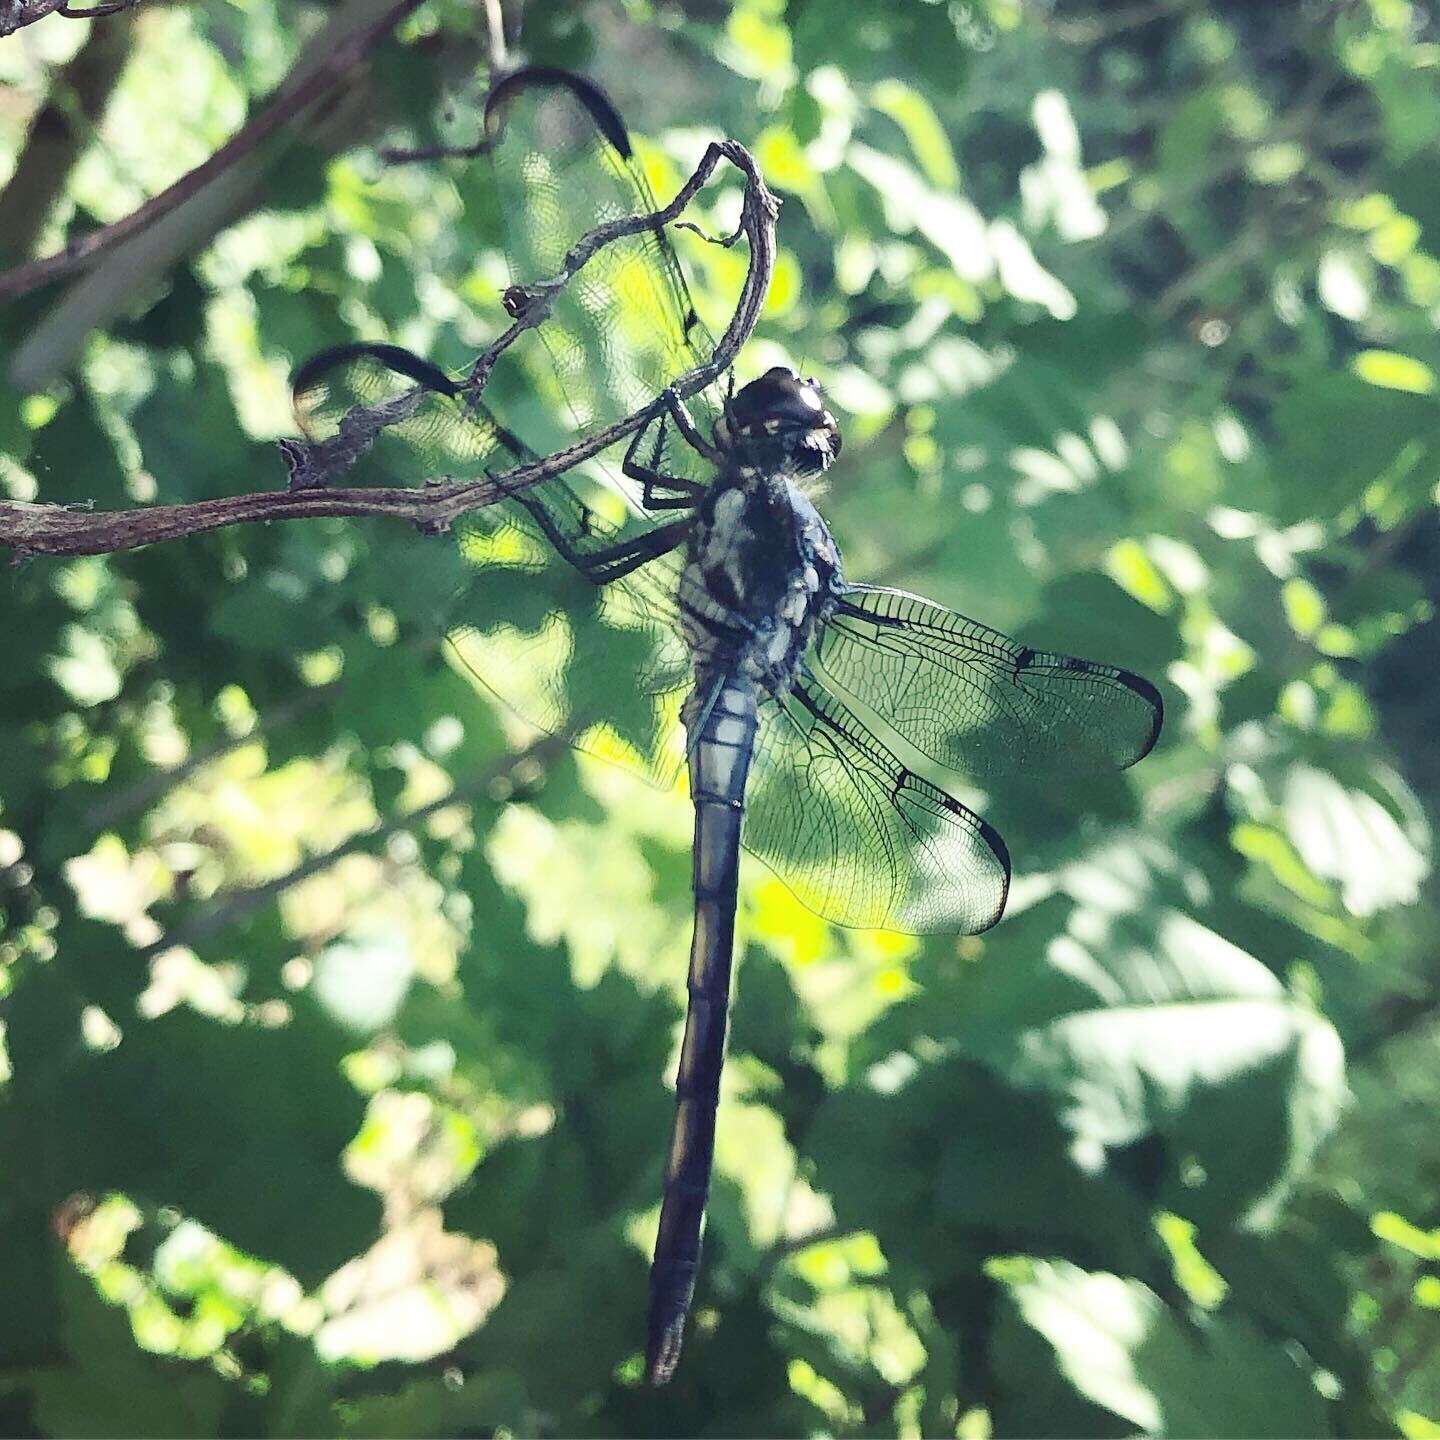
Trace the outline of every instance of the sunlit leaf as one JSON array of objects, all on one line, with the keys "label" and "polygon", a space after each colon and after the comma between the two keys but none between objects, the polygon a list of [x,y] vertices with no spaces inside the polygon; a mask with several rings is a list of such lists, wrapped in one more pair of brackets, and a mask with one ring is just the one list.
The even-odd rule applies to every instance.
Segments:
[{"label": "sunlit leaf", "polygon": [[1352,367],[1358,376],[1369,383],[1387,389],[1398,390],[1413,394],[1432,394],[1436,387],[1436,376],[1429,366],[1413,357],[1389,351],[1367,350],[1359,353],[1352,362]]},{"label": "sunlit leaf", "polygon": [[[1218,1313],[1192,1329],[1139,1282],[1107,1274],[1087,1273],[1069,1265],[1033,1262],[998,1271],[1011,1308],[1005,1318],[1037,1332],[1052,1348],[1064,1384],[1142,1433],[1195,1437],[1243,1433],[1276,1437],[1325,1434],[1322,1402],[1308,1375],[1284,1347],[1262,1336],[1242,1318]],[[1001,1366],[1022,1354],[1014,1331],[1000,1341]],[[1020,1399],[1017,1411],[1030,1408]]]}]

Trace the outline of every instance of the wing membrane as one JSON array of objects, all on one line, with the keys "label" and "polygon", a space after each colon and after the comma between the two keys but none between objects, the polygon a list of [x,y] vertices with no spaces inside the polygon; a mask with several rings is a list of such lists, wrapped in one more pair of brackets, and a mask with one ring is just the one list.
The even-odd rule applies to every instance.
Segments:
[{"label": "wing membrane", "polygon": [[483,406],[467,407],[452,380],[431,363],[398,346],[358,343],[333,347],[312,357],[295,373],[292,389],[294,410],[306,442],[287,444],[286,453],[297,485],[321,485],[345,475],[346,483],[369,480],[387,484],[419,486],[433,480],[479,478],[490,465],[513,463],[515,440]]},{"label": "wing membrane", "polygon": [[[522,719],[667,785],[685,757],[678,712],[693,671],[676,609],[681,559],[673,550],[599,586],[561,554],[577,560],[617,543],[624,530],[559,477],[464,517],[455,527],[461,554],[472,570],[442,623],[464,668]],[[768,863],[806,905],[837,924],[915,931],[984,929],[1000,916],[1008,884],[1008,858],[998,834],[964,805],[908,770],[842,701],[811,674],[790,696],[763,704],[743,830],[746,847]],[[320,481],[358,465],[392,481],[479,475],[488,465],[530,458],[525,445],[438,369],[398,347],[351,345],[317,356],[296,375],[297,407],[309,437],[296,464]],[[818,657],[859,697],[910,737],[920,736],[907,690],[895,682],[929,634],[914,615],[940,609],[906,597],[905,623],[885,624],[864,607],[892,604],[885,592],[854,592],[830,623]],[[877,653],[880,635],[893,643]]]},{"label": "wing membrane", "polygon": [[[680,560],[667,552],[619,578],[597,569],[602,585],[587,576],[595,558],[623,542],[657,534],[643,519],[629,524],[617,498],[596,487],[590,500],[581,492],[585,481],[556,477],[460,518],[453,529],[470,574],[439,621],[465,668],[526,722],[626,762],[650,778],[668,782],[685,754],[677,735],[679,703],[691,672],[674,602]],[[353,344],[321,353],[300,369],[295,378],[295,408],[308,439],[287,451],[300,483],[321,484],[353,470],[361,478],[397,484],[479,476],[535,457],[524,442],[438,368],[398,346]],[[602,719],[626,744],[620,750],[597,733],[581,734]]]},{"label": "wing membrane", "polygon": [[770,866],[804,904],[835,924],[911,932],[950,931],[974,934],[993,925],[1003,911],[1010,874],[1008,853],[997,832],[960,802],[907,769],[844,704],[814,676],[806,676],[788,697],[764,703],[749,784],[743,835],[745,846]]},{"label": "wing membrane", "polygon": [[1162,717],[1162,698],[1147,680],[1117,668],[1023,646],[987,626],[903,591],[854,585],[825,628],[815,653],[820,670],[845,693],[852,695],[936,763],[983,780],[1032,768],[1128,767],[1149,752],[1158,736]]},{"label": "wing membrane", "polygon": [[[657,205],[622,120],[603,91],[583,77],[550,67],[529,67],[501,79],[486,101],[485,123],[514,282],[520,286],[551,278],[560,270],[564,255],[581,237],[607,221],[656,211]],[[677,259],[663,230],[648,230],[602,247],[555,299],[550,317],[538,326],[576,430],[590,431],[622,418],[652,401],[680,376],[711,358],[715,344],[697,315]],[[673,426],[655,427],[642,443],[641,456],[652,469],[707,484],[712,476],[707,462],[682,441]],[[686,401],[693,418],[707,438],[723,404],[714,386]],[[637,503],[639,488],[620,480]]]},{"label": "wing membrane", "polygon": [[[672,783],[686,757],[679,710],[691,679],[691,657],[679,633],[673,597],[678,579],[679,556],[667,553],[623,577],[598,586],[573,568],[554,563],[554,552],[531,512],[512,501],[467,517],[461,536],[462,553],[477,570],[457,599],[448,632],[453,651],[471,674],[532,727],[568,738],[580,748],[619,762],[662,787]],[[603,522],[572,492],[574,516],[585,514],[603,531]]]}]

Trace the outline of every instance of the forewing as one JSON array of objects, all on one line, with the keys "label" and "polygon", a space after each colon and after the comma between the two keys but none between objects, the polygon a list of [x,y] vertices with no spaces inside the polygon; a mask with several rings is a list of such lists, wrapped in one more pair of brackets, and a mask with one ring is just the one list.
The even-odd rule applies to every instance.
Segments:
[{"label": "forewing", "polygon": [[292,399],[305,442],[286,442],[286,453],[296,485],[307,486],[366,483],[417,487],[430,480],[478,478],[489,468],[514,463],[505,432],[485,409],[467,407],[450,378],[429,362],[398,346],[358,343],[326,349],[305,362],[294,375]]},{"label": "forewing", "polygon": [[984,781],[1019,771],[1127,767],[1146,755],[1158,738],[1163,712],[1161,696],[1148,681],[1127,671],[1021,645],[985,625],[903,591],[857,585],[850,588],[819,639],[814,660],[824,675],[938,764]]},{"label": "forewing", "polygon": [[[607,221],[654,212],[658,208],[622,120],[603,91],[583,77],[550,67],[529,67],[500,80],[486,102],[485,122],[513,277],[519,287],[549,279],[560,271],[566,252],[585,235]],[[591,432],[642,408],[686,372],[711,359],[715,344],[697,315],[675,253],[663,230],[647,230],[603,246],[555,299],[550,316],[538,327],[576,431]],[[653,428],[641,443],[641,459],[651,468],[706,484],[712,476],[708,465],[670,426]],[[714,386],[685,402],[707,440],[723,401]]]},{"label": "forewing", "polygon": [[[583,481],[557,477],[462,517],[454,526],[454,538],[467,571],[444,614],[434,617],[467,671],[527,722],[667,783],[685,756],[678,734],[678,710],[691,669],[673,604],[679,557],[666,553],[618,579],[597,586],[579,569],[593,555],[648,530],[646,523],[627,524],[615,496],[582,493]],[[397,346],[354,344],[318,354],[296,373],[294,403],[307,439],[286,451],[300,483],[316,484],[361,478],[384,484],[420,484],[429,479],[472,478],[534,458],[527,446],[434,365]]]},{"label": "forewing", "polygon": [[[448,629],[452,648],[466,670],[528,724],[633,770],[659,785],[669,786],[684,763],[685,749],[679,714],[691,673],[689,654],[679,633],[674,597],[679,557],[665,554],[625,576],[598,586],[559,560],[532,512],[513,501],[469,515],[459,528],[462,553],[475,572],[455,600]],[[557,482],[547,497],[548,513],[569,510],[570,524],[603,534],[607,526],[574,492]],[[558,496],[568,491],[571,503],[561,507]]]},{"label": "forewing", "polygon": [[835,924],[918,933],[936,931],[976,933],[993,925],[1003,911],[1010,873],[1007,851],[997,832],[962,803],[908,770],[852,712],[813,675],[804,677],[788,697],[764,702],[748,791],[743,836],[745,847],[767,863],[804,904]]}]

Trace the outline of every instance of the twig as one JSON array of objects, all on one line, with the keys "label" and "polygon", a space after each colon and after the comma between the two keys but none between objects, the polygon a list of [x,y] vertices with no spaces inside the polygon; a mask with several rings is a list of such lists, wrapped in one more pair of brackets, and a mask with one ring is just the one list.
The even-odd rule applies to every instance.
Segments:
[{"label": "twig", "polygon": [[777,1240],[761,1254],[759,1268],[762,1274],[769,1274],[788,1258],[813,1246],[832,1242],[859,1233],[854,1227],[833,1221],[801,1234],[784,1236]]},{"label": "twig", "polygon": [[179,786],[200,770],[226,755],[271,733],[333,698],[341,689],[341,682],[333,681],[324,685],[308,688],[262,714],[251,729],[230,735],[215,744],[195,752],[177,766],[149,771],[134,783],[92,807],[84,816],[86,830],[97,835],[131,814],[144,809]]},{"label": "twig", "polygon": [[10,35],[20,28],[34,23],[60,8],[64,0],[0,0],[0,39]]},{"label": "twig", "polygon": [[483,0],[486,16],[489,45],[490,68],[492,74],[497,76],[508,68],[509,63],[504,26],[504,18],[500,0]]},{"label": "twig", "polygon": [[0,192],[0,260],[19,263],[28,259],[81,153],[92,138],[133,48],[136,26],[95,26],[55,81],[46,100],[33,116],[12,174]]},{"label": "twig", "polygon": [[1054,32],[1063,42],[1090,45],[1113,37],[1128,30],[1142,27],[1159,19],[1181,13],[1190,8],[1191,0],[1148,0],[1148,2],[1125,7],[1114,8],[1106,12],[1056,21],[1054,25]]},{"label": "twig", "polygon": [[1183,304],[1219,279],[1244,266],[1264,252],[1271,239],[1268,229],[1258,221],[1251,221],[1233,240],[1199,264],[1182,274],[1159,295],[1154,304],[1154,313],[1162,320],[1172,319]]},{"label": "twig", "polygon": [[[472,144],[455,146],[445,144],[421,147],[382,146],[378,152],[379,158],[388,165],[427,163],[445,159],[472,159],[486,152],[490,143],[482,131],[481,135]],[[486,22],[489,84],[494,85],[511,67],[506,39],[504,17],[499,0],[481,0],[485,12]]]},{"label": "twig", "polygon": [[[428,484],[423,490],[389,487],[269,491],[173,505],[100,512],[18,501],[0,501],[0,546],[23,556],[43,554],[61,556],[110,553],[244,523],[323,516],[384,515],[409,521],[428,531],[447,529],[457,517],[565,472],[649,424],[668,402],[663,394],[630,415],[546,457],[479,479]],[[750,240],[749,266],[734,315],[709,360],[676,378],[668,392],[684,400],[711,384],[730,366],[757,323],[774,269],[777,202],[766,187],[752,155],[735,141],[712,142],[694,173],[667,206],[651,214],[622,217],[585,234],[568,252],[557,277],[525,288],[527,303],[512,327],[478,359],[467,389],[483,382],[482,366],[518,335],[542,322],[553,299],[601,248],[627,236],[661,228],[681,215],[724,159],[746,176],[740,231]]]},{"label": "twig", "polygon": [[382,146],[378,152],[379,157],[386,165],[397,165],[434,162],[440,160],[475,158],[487,151],[489,141],[483,136],[469,145],[455,146],[445,144],[421,147]]},{"label": "twig", "polygon": [[447,809],[474,801],[527,761],[546,763],[564,752],[569,741],[565,735],[546,735],[519,753],[508,753],[478,776],[453,786],[444,796],[415,809],[382,821],[311,857],[284,874],[263,883],[217,896],[216,903],[139,950],[143,959],[177,946],[188,946],[240,920],[300,882],[326,870],[350,854],[372,846],[398,832],[408,830]]},{"label": "twig", "polygon": [[97,18],[111,15],[137,7],[141,0],[110,0],[110,2],[81,8],[73,8],[68,0],[63,0],[58,11],[63,17],[71,19],[80,19]]},{"label": "twig", "polygon": [[0,300],[17,298],[85,267],[101,253],[154,224],[254,150],[261,142],[343,80],[359,60],[421,4],[423,0],[398,0],[374,21],[361,27],[304,75],[283,85],[265,109],[205,161],[127,216],[81,237],[56,254],[0,272]]},{"label": "twig", "polygon": [[0,39],[5,37],[26,26],[35,23],[49,14],[56,13],[63,18],[80,20],[105,17],[136,8],[142,0],[113,0],[82,7],[73,5],[71,0],[0,0]]}]

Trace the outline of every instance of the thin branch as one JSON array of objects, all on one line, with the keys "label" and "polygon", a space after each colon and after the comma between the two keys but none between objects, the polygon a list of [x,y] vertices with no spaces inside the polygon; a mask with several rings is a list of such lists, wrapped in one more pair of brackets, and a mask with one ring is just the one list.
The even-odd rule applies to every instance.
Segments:
[{"label": "thin branch", "polygon": [[[396,165],[431,162],[443,159],[470,159],[485,153],[489,143],[482,129],[479,138],[470,144],[461,146],[443,145],[410,148],[391,146],[381,147],[378,153],[381,160],[388,165]],[[512,68],[505,33],[505,19],[499,0],[479,0],[485,12],[489,83],[493,85]]]},{"label": "thin branch", "polygon": [[767,1274],[779,1266],[784,1260],[813,1246],[839,1240],[860,1232],[853,1227],[833,1221],[803,1233],[784,1236],[777,1240],[761,1254],[759,1268],[762,1274]]},{"label": "thin branch", "polygon": [[131,25],[95,26],[50,87],[50,92],[31,120],[13,171],[0,194],[0,261],[20,263],[29,259],[80,155],[90,143],[133,48],[137,27]]},{"label": "thin branch", "polygon": [[75,19],[84,19],[104,17],[137,7],[141,0],[110,0],[110,2],[76,9],[67,0],[63,0],[58,11],[64,18]]},{"label": "thin branch", "polygon": [[[51,306],[17,342],[4,363],[10,385],[25,394],[46,389],[74,365],[89,336],[135,306],[135,298],[166,284],[172,268],[199,253],[223,230],[271,203],[267,183],[285,163],[301,131],[308,147],[321,154],[354,148],[360,136],[384,125],[393,106],[368,60],[289,124],[145,230],[101,255],[69,284]],[[309,38],[281,87],[287,90],[308,76],[358,31],[389,9],[394,0],[335,0],[321,28]],[[443,32],[416,41],[416,51],[444,52]]]},{"label": "thin branch", "polygon": [[86,831],[97,835],[131,815],[147,808],[213,762],[282,728],[301,716],[335,698],[341,688],[341,682],[333,681],[322,685],[305,689],[260,715],[255,724],[247,730],[229,735],[211,746],[195,751],[177,766],[148,771],[135,782],[91,807],[84,816]]},{"label": "thin branch", "polygon": [[0,38],[5,38],[21,28],[34,23],[60,8],[65,0],[0,0]]},{"label": "thin branch", "polygon": [[373,21],[361,27],[304,75],[286,82],[265,109],[205,161],[124,218],[82,236],[56,254],[0,272],[0,300],[13,299],[54,282],[88,265],[100,254],[154,224],[254,150],[260,143],[346,78],[355,65],[423,1],[398,0]]},{"label": "thin branch", "polygon": [[455,146],[446,144],[420,147],[382,146],[378,152],[379,158],[387,165],[394,166],[419,163],[432,163],[439,160],[475,158],[487,152],[489,141],[483,137],[468,145]]},{"label": "thin branch", "polygon": [[500,0],[483,0],[486,17],[489,46],[490,69],[493,75],[498,75],[507,69],[509,64],[504,25],[504,18]]},{"label": "thin branch", "polygon": [[70,0],[0,0],[0,39],[53,13],[59,14],[63,18],[78,20],[105,17],[137,8],[142,0],[111,0],[87,6],[77,6]]},{"label": "thin branch", "polygon": [[325,851],[310,857],[289,871],[259,885],[220,894],[214,904],[140,949],[139,955],[145,959],[177,946],[189,946],[235,923],[303,881],[332,867],[346,856],[370,848],[397,833],[410,830],[442,811],[479,799],[527,762],[546,764],[564,752],[569,742],[565,735],[546,735],[519,753],[509,752],[478,776],[455,785],[443,796],[415,809],[380,822],[358,832]]},{"label": "thin branch", "polygon": [[1271,239],[1270,230],[1259,220],[1253,220],[1232,240],[1201,263],[1188,270],[1167,286],[1154,303],[1154,313],[1162,320],[1170,321],[1188,300],[1200,294],[1216,281],[1245,266],[1264,253]]},{"label": "thin branch", "polygon": [[[477,480],[451,481],[413,488],[307,488],[246,494],[183,504],[104,512],[16,501],[0,501],[0,546],[23,556],[43,554],[61,556],[110,553],[244,523],[316,517],[382,515],[409,521],[428,532],[445,530],[462,515],[572,469],[649,424],[668,402],[664,393],[630,415],[583,438],[553,454]],[[697,169],[668,205],[651,214],[624,217],[591,230],[569,250],[556,277],[519,290],[522,307],[514,324],[477,359],[465,388],[478,392],[501,349],[545,318],[554,299],[601,248],[629,235],[662,228],[680,216],[724,159],[741,171],[746,181],[739,230],[750,242],[749,266],[734,315],[710,358],[673,381],[668,393],[683,401],[713,383],[731,365],[758,321],[774,268],[777,201],[768,191],[753,156],[735,141],[710,144]]]}]

